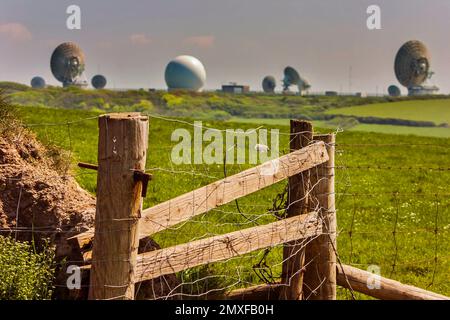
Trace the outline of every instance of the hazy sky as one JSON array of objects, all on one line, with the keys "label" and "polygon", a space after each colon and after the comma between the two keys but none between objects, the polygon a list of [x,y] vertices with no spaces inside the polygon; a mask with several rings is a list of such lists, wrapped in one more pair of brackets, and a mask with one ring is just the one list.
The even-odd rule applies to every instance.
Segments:
[{"label": "hazy sky", "polygon": [[[65,41],[75,41],[84,49],[87,58],[86,75],[89,80],[97,71],[107,76],[110,87],[124,88],[133,87],[147,87],[165,88],[164,69],[170,59],[181,54],[195,55],[203,62],[207,70],[207,89],[217,89],[221,84],[233,81],[248,84],[255,90],[260,90],[262,77],[272,75],[281,80],[283,68],[288,65],[296,67],[313,86],[312,91],[349,90],[349,69],[352,65],[352,91],[383,92],[389,84],[397,84],[393,70],[393,62],[397,50],[406,40],[419,39],[426,43],[432,54],[432,67],[436,74],[432,82],[441,87],[441,92],[448,93],[450,89],[450,0],[185,0],[76,0],[0,0],[0,79],[28,83],[33,75],[43,75],[48,83],[58,84],[51,74],[49,67],[50,54],[58,44]],[[381,7],[382,30],[369,31],[366,26],[366,8],[374,3]],[[66,28],[66,8],[73,3],[81,7],[82,29],[73,31]]]}]

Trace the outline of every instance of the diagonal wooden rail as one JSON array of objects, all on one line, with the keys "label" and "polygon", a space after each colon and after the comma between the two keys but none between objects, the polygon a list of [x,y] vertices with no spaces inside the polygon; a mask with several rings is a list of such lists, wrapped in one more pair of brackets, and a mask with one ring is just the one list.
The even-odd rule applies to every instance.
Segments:
[{"label": "diagonal wooden rail", "polygon": [[[269,224],[250,228],[170,247],[145,253],[138,255],[135,270],[135,281],[138,282],[156,278],[165,275],[202,265],[226,260],[238,256],[258,250],[276,246],[290,241],[316,237],[322,234],[322,224],[317,212],[311,212],[307,214],[277,221]],[[89,270],[91,266],[87,265],[82,268]]]},{"label": "diagonal wooden rail", "polygon": [[[267,187],[299,173],[305,171],[325,162],[329,160],[325,145],[322,141],[312,145],[256,167],[244,171],[173,199],[143,211],[143,217],[141,221],[140,229],[141,237],[145,237],[168,228],[179,223],[186,221],[196,216]],[[263,174],[269,172],[274,167],[278,167],[278,170],[272,174]]]},{"label": "diagonal wooden rail", "polygon": [[151,279],[201,265],[222,261],[258,250],[279,245],[286,242],[307,238],[320,235],[322,231],[321,222],[316,212],[312,212],[308,214],[278,221],[267,225],[259,226],[237,231],[230,233],[200,240],[159,250],[141,254],[138,257],[137,264],[135,269],[137,282]]},{"label": "diagonal wooden rail", "polygon": [[[329,158],[326,148],[325,143],[320,141],[276,159],[215,182],[162,203],[143,211],[139,224],[139,231],[141,239],[180,223],[213,209],[237,199],[253,193],[326,162]],[[91,230],[71,238],[82,248],[91,242],[95,232]],[[269,174],[274,167],[274,174]],[[89,253],[84,258],[89,259]]]},{"label": "diagonal wooden rail", "polygon": [[[337,279],[337,284],[342,287],[362,293],[381,300],[450,300],[450,297],[409,285],[404,284],[397,281],[379,276],[376,276],[372,273],[347,265],[340,265],[336,267]],[[276,299],[279,295],[280,291],[284,285],[279,283],[269,285],[265,284],[232,291],[223,295],[219,295],[211,297],[212,299],[243,300],[267,300]],[[368,284],[373,282],[376,278],[379,283],[379,288],[369,288]]]}]

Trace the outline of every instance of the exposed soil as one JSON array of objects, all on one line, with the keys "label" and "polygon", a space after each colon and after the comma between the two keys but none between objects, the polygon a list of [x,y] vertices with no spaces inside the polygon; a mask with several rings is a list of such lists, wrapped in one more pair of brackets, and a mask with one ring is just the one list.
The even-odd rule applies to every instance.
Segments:
[{"label": "exposed soil", "polygon": [[48,156],[48,150],[29,133],[25,130],[19,130],[18,134],[10,138],[0,137],[0,226],[3,235],[7,231],[19,240],[28,241],[34,240],[38,241],[43,238],[49,238],[52,243],[56,245],[56,256],[67,255],[66,238],[86,230],[93,225],[95,213],[95,198],[78,185],[68,169],[62,172],[55,171],[55,161]]}]

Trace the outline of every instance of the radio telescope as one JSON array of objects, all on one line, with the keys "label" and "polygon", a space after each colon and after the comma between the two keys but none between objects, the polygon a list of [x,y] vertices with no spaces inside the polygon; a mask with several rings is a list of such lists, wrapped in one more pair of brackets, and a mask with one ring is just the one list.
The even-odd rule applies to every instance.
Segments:
[{"label": "radio telescope", "polygon": [[46,83],[44,79],[42,77],[36,76],[32,78],[31,82],[31,86],[32,88],[41,89],[46,87]]},{"label": "radio telescope", "polygon": [[265,93],[274,93],[276,86],[276,79],[272,76],[267,76],[263,79],[262,86]]},{"label": "radio telescope", "polygon": [[85,87],[87,86],[87,81],[81,78],[85,69],[85,59],[84,54],[77,44],[71,42],[67,42],[58,46],[54,51],[51,57],[51,63],[50,61],[51,70],[55,78],[62,83],[64,87],[72,86]]},{"label": "radio telescope", "polygon": [[105,87],[107,83],[107,79],[102,75],[95,75],[91,80],[91,82],[92,86],[96,89],[101,89],[105,88]]},{"label": "radio telescope", "polygon": [[169,90],[178,90],[201,91],[205,84],[206,80],[206,72],[205,68],[201,62],[195,57],[189,56],[183,55],[185,56],[180,56],[171,61],[167,66],[165,72],[165,80]]},{"label": "radio telescope", "polygon": [[435,86],[427,84],[428,80],[432,77],[433,73],[430,69],[431,63],[431,57],[429,52],[425,45],[421,42],[416,40],[412,40],[405,43],[399,50],[396,56],[394,68],[397,79],[403,86],[407,87],[410,96],[419,95],[423,95],[434,94],[440,89]]},{"label": "radio telescope", "polygon": [[400,88],[394,85],[392,85],[388,87],[388,92],[389,96],[393,97],[397,97],[401,96],[401,93]]},{"label": "radio telescope", "polygon": [[283,83],[283,91],[284,93],[288,93],[290,92],[289,88],[293,85],[297,85],[299,93],[301,96],[303,92],[307,90],[311,87],[309,83],[304,79],[300,77],[299,73],[293,68],[289,66],[285,68],[284,73],[284,77],[282,81]]}]

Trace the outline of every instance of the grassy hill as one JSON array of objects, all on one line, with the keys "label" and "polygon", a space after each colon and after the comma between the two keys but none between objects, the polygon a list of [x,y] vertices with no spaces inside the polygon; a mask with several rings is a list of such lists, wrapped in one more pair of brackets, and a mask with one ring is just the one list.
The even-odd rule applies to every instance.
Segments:
[{"label": "grassy hill", "polygon": [[170,116],[189,117],[205,119],[225,120],[232,117],[247,118],[284,118],[299,117],[309,119],[321,120],[326,110],[342,107],[403,100],[408,98],[372,97],[355,97],[295,96],[274,95],[258,93],[252,93],[239,95],[216,92],[195,93],[182,91],[174,92],[159,91],[151,92],[143,89],[139,90],[120,91],[106,90],[85,90],[74,87],[70,88],[50,87],[43,89],[33,89],[27,86],[8,82],[0,82],[0,88],[7,92],[12,103],[27,106],[40,106],[69,109],[112,112],[123,111],[139,111],[152,112]]},{"label": "grassy hill", "polygon": [[[334,118],[325,120],[318,120],[314,121],[315,125],[335,129],[339,127],[353,131],[373,132],[394,134],[424,136],[450,138],[450,99],[421,99],[419,100],[400,101],[394,102],[366,104],[366,105],[336,108],[332,108],[324,111],[324,115],[334,116]],[[263,119],[253,118],[249,119],[241,118],[232,118],[228,121],[235,122],[249,122],[257,124],[261,124],[274,125],[272,124],[287,125],[290,119]],[[386,119],[393,122],[397,119],[410,121],[411,123],[407,125],[380,124],[375,122],[383,122],[382,119]],[[420,126],[421,122],[431,122],[431,126]],[[366,120],[376,123],[363,123]]]},{"label": "grassy hill", "polygon": [[0,82],[0,90],[5,90],[9,95],[11,102],[19,105],[58,108],[99,112],[137,111],[175,117],[189,117],[197,119],[239,122],[249,122],[257,124],[288,124],[290,118],[299,118],[313,120],[316,125],[332,129],[342,128],[346,130],[440,137],[450,137],[450,127],[441,124],[450,122],[450,98],[445,96],[407,97],[363,97],[341,96],[337,97],[315,96],[290,96],[253,93],[238,95],[215,92],[196,93],[181,91],[175,92],[139,90],[118,91],[110,90],[86,90],[75,88],[50,87],[36,90],[24,85],[8,82]]},{"label": "grassy hill", "polygon": [[[450,283],[447,278],[450,265],[450,200],[449,192],[450,171],[441,171],[436,169],[448,166],[448,153],[450,149],[450,139],[355,132],[338,133],[336,191],[339,238],[338,243],[340,257],[344,263],[351,264],[364,269],[373,264],[380,266],[382,275],[444,294],[450,295]],[[76,168],[76,161],[96,163],[97,141],[97,111],[68,110],[33,107],[20,107],[19,114],[42,141],[70,150],[73,157],[72,172],[82,186],[91,192],[95,192],[96,173]],[[175,166],[170,161],[171,149],[177,143],[171,142],[171,133],[178,128],[184,128],[192,132],[193,126],[176,120],[151,118],[147,167],[154,177],[149,185],[148,196],[145,200],[145,207],[154,205],[224,177],[223,165],[187,165]],[[207,235],[220,234],[252,226],[248,220],[249,216],[262,224],[276,220],[273,216],[267,214],[277,194],[283,190],[285,183],[281,183],[239,200],[241,214],[234,203],[221,207],[172,230],[167,230],[156,235],[156,240],[164,247],[184,242]],[[243,258],[193,269],[180,274],[185,281],[194,281],[207,275],[216,275],[207,282],[200,282],[193,292],[230,285],[239,277],[245,282],[257,283],[262,281],[251,268],[263,257],[260,253]],[[223,130],[229,128],[251,129],[258,126],[251,123],[232,123],[208,120],[202,125]],[[281,249],[277,248],[272,250],[267,259],[275,278],[280,275]],[[288,149],[288,135],[281,135],[280,147],[285,154]],[[227,165],[228,176],[249,166]],[[271,125],[266,127],[279,129],[283,133],[290,132],[287,126]],[[349,295],[342,289],[338,296],[345,299]],[[304,98],[288,97],[289,102]],[[276,100],[283,97],[261,97]],[[249,99],[244,96],[238,99]]]},{"label": "grassy hill", "polygon": [[387,125],[363,123],[353,126],[350,130],[373,132],[403,134],[409,134],[423,136],[450,137],[450,99],[435,99],[431,100],[416,100],[385,103],[378,103],[359,106],[346,107],[337,109],[326,110],[325,114],[335,116],[338,120],[341,116],[350,117],[355,117],[360,121],[374,117],[380,119],[397,119],[422,122],[426,121],[434,123],[435,127],[409,126]]},{"label": "grassy hill", "polygon": [[400,126],[390,125],[368,124],[359,124],[349,129],[350,131],[370,132],[390,134],[403,135],[410,135],[426,137],[435,137],[450,138],[450,128],[432,127],[433,128],[425,127],[420,127]]},{"label": "grassy hill", "polygon": [[[389,134],[418,136],[425,137],[433,137],[450,138],[450,128],[440,127],[421,127],[379,124],[362,124],[352,118],[345,118],[337,117],[328,121],[322,120],[313,120],[313,125],[332,130],[344,129],[345,131],[368,132]],[[258,126],[263,125],[279,125],[284,126],[289,125],[290,119],[271,119],[249,118],[232,118],[227,121],[233,123],[251,123]]]},{"label": "grassy hill", "polygon": [[419,121],[431,121],[438,125],[444,123],[450,124],[450,99],[438,99],[434,100],[405,101],[390,103],[379,103],[367,105],[348,107],[326,111],[327,114],[352,116],[390,118],[403,119]]}]

